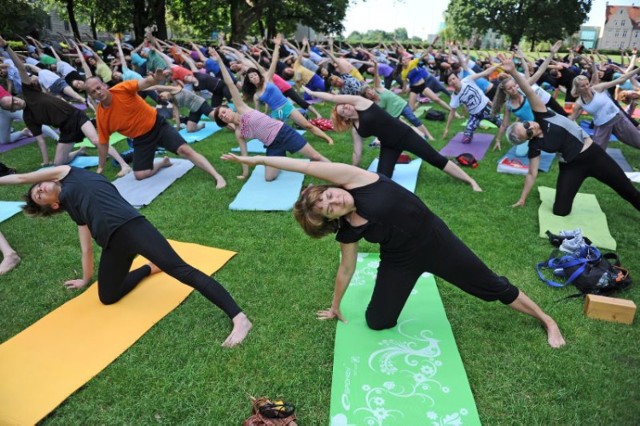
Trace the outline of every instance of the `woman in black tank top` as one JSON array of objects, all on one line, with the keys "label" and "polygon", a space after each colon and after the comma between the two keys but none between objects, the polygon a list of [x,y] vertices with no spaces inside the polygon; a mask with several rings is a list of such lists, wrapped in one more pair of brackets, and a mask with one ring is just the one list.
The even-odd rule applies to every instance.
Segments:
[{"label": "woman in black tank top", "polygon": [[294,216],[308,235],[318,239],[334,232],[341,246],[341,260],[336,276],[332,307],[318,312],[318,319],[344,319],[340,310],[340,303],[355,271],[359,239],[380,244],[380,263],[372,297],[366,312],[367,323],[370,328],[378,330],[393,328],[417,280],[423,272],[429,272],[457,286],[464,291],[486,301],[498,300],[516,310],[536,318],[546,328],[548,344],[556,349],[565,343],[557,324],[521,291],[510,283],[507,278],[496,275],[414,194],[384,176],[341,163],[308,162],[284,157],[250,157],[225,154],[222,159],[249,165],[261,165],[302,173],[331,182],[335,186],[320,186],[307,188],[301,195],[294,209]]},{"label": "woman in black tank top", "polygon": [[335,95],[323,92],[316,92],[305,89],[308,94],[318,98],[336,103],[332,115],[332,120],[337,131],[352,130],[353,147],[353,166],[359,166],[362,150],[362,138],[373,136],[378,137],[381,147],[377,172],[391,178],[398,158],[403,151],[407,151],[416,155],[433,166],[460,180],[469,184],[473,190],[478,192],[482,190],[476,182],[457,165],[440,154],[410,127],[398,119],[394,118],[372,101],[361,96],[345,95]]},{"label": "woman in black tank top", "polygon": [[[234,346],[242,342],[252,327],[251,323],[227,291],[217,281],[189,265],[181,259],[168,242],[150,222],[121,197],[117,189],[101,175],[81,169],[68,166],[60,166],[23,174],[17,174],[0,177],[0,184],[33,184],[25,197],[26,205],[22,209],[30,216],[47,216],[66,211],[78,226],[82,256],[82,278],[69,280],[64,283],[67,288],[78,289],[85,287],[92,281],[94,273],[93,263],[92,238],[102,247],[98,276],[98,293],[102,304],[113,304],[125,296],[147,276],[161,271],[194,288],[224,311],[232,321],[234,327],[222,346]],[[138,254],[151,262],[131,272],[130,267]]]}]

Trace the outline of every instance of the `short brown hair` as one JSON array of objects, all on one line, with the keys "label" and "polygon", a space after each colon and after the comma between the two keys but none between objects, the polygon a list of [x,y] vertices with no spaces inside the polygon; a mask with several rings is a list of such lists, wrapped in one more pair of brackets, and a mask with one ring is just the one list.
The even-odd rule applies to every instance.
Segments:
[{"label": "short brown hair", "polygon": [[224,122],[221,118],[219,114],[221,108],[228,108],[224,106],[218,106],[214,111],[214,120],[217,125],[222,128],[224,128],[226,127],[228,123]]},{"label": "short brown hair", "polygon": [[341,116],[337,111],[338,105],[335,105],[332,111],[331,115],[332,123],[333,121],[334,130],[342,132],[345,131],[350,130],[352,126],[352,120]]},{"label": "short brown hair", "polygon": [[322,194],[328,189],[332,187],[328,185],[319,185],[315,186],[307,187],[301,194],[294,206],[293,212],[294,216],[306,234],[314,238],[321,238],[331,233],[337,232],[339,225],[339,218],[335,219],[328,219],[316,208]]},{"label": "short brown hair", "polygon": [[23,212],[28,216],[33,217],[48,217],[58,213],[62,213],[62,209],[54,209],[50,206],[43,206],[38,204],[32,199],[31,194],[33,190],[37,184],[33,184],[29,189],[27,193],[22,196],[26,204],[22,208]]}]

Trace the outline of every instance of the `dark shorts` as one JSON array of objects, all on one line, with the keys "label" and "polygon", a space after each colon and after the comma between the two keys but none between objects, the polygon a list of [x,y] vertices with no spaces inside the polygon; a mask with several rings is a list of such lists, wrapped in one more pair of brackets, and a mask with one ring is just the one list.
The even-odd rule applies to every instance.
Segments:
[{"label": "dark shorts", "polygon": [[55,95],[59,95],[63,94],[64,89],[69,86],[63,78],[60,78],[54,82],[49,88],[50,92]]},{"label": "dark shorts", "polygon": [[84,112],[73,108],[75,110],[60,129],[60,135],[58,143],[74,143],[81,142],[85,137],[84,133],[82,132],[81,127],[90,120]]},{"label": "dark shorts", "polygon": [[426,83],[424,82],[417,85],[414,85],[410,86],[410,90],[412,93],[421,94],[426,88]]},{"label": "dark shorts", "polygon": [[213,109],[207,102],[203,102],[203,103],[200,108],[196,111],[192,111],[189,113],[188,120],[189,121],[193,122],[198,123],[203,115],[208,116],[213,110]]},{"label": "dark shorts", "polygon": [[133,170],[138,171],[149,170],[153,168],[154,156],[158,147],[162,147],[173,153],[177,153],[178,148],[182,145],[186,143],[176,129],[167,123],[165,119],[158,115],[155,123],[153,127],[150,131],[143,135],[133,139]]},{"label": "dark shorts", "polygon": [[284,124],[276,136],[274,140],[270,145],[266,147],[267,152],[267,156],[286,156],[286,152],[295,153],[304,147],[308,142],[298,133],[288,125]]}]

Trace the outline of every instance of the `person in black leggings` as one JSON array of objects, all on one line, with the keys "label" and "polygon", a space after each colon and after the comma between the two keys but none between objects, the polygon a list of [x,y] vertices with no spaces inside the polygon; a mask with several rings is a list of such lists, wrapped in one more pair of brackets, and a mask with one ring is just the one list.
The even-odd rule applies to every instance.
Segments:
[{"label": "person in black leggings", "polygon": [[[98,292],[101,303],[108,305],[115,303],[128,294],[142,280],[149,275],[162,271],[197,290],[227,314],[233,323],[233,330],[222,344],[228,347],[235,346],[243,341],[253,325],[228,292],[215,280],[184,262],[160,233],[150,222],[122,198],[116,188],[101,175],[70,166],[59,166],[30,173],[9,175],[0,178],[0,184],[34,184],[25,196],[26,204],[23,208],[26,214],[33,216],[47,216],[66,211],[78,226],[82,253],[83,278],[66,281],[64,286],[75,289],[84,288],[93,278],[92,237],[102,248],[98,277]],[[144,257],[151,262],[130,272],[130,268],[137,254]]]},{"label": "person in black leggings", "polygon": [[340,131],[351,129],[354,146],[352,164],[359,165],[362,151],[362,138],[375,136],[379,139],[381,146],[377,172],[391,178],[397,161],[402,151],[407,151],[416,155],[433,166],[460,180],[469,184],[474,191],[482,191],[478,184],[457,165],[440,154],[409,126],[390,115],[371,100],[360,96],[346,95],[338,95],[322,92],[316,92],[305,89],[311,96],[337,103],[332,112],[332,119],[335,130]]},{"label": "person in black leggings", "polygon": [[415,195],[383,175],[370,172],[347,164],[310,162],[282,157],[242,157],[226,153],[221,159],[252,165],[262,165],[301,173],[330,182],[336,186],[312,186],[303,191],[294,208],[294,216],[306,233],[316,239],[336,232],[336,239],[341,245],[342,256],[335,280],[335,289],[331,308],[317,312],[319,319],[344,319],[340,310],[340,303],[355,271],[359,239],[380,244],[380,263],[372,297],[366,312],[366,322],[371,329],[379,330],[393,328],[419,276],[424,272],[429,272],[448,281],[468,293],[486,301],[498,300],[514,309],[538,319],[546,329],[549,346],[557,348],[565,343],[557,324],[521,291],[510,283],[507,278],[498,276],[490,269]]},{"label": "person in black leggings", "polygon": [[640,192],[633,185],[619,165],[574,122],[549,110],[535,93],[525,78],[517,72],[512,60],[504,55],[499,55],[503,70],[511,75],[523,91],[529,102],[536,121],[528,121],[513,123],[507,130],[507,137],[514,145],[529,140],[528,150],[529,166],[520,198],[512,207],[520,207],[524,205],[537,177],[541,151],[551,152],[560,154],[559,170],[553,212],[557,216],[566,216],[571,213],[573,201],[585,179],[591,176],[609,186],[640,211]]}]

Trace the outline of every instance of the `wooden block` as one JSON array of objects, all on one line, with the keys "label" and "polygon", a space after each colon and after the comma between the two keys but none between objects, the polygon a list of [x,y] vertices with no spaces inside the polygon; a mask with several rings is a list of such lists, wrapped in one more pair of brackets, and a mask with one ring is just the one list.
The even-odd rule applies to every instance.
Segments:
[{"label": "wooden block", "polygon": [[588,294],[585,299],[584,313],[587,317],[626,324],[632,324],[635,316],[636,306],[634,302],[630,300]]}]

